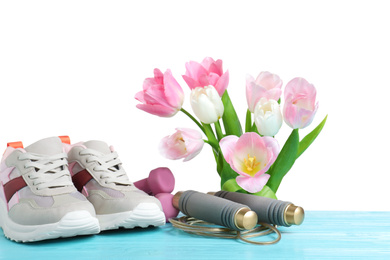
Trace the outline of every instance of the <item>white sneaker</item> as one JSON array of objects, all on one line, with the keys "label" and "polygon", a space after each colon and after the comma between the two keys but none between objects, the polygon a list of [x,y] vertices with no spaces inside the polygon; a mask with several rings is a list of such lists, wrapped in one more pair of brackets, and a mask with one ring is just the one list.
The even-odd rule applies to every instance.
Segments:
[{"label": "white sneaker", "polygon": [[69,167],[72,177],[73,182],[78,190],[84,194],[94,207],[99,221],[101,230],[116,229],[120,227],[127,228],[155,226],[165,225],[165,217],[160,202],[154,197],[148,195],[134,186],[123,169],[122,164],[112,146],[110,148],[105,142],[99,141],[89,141],[68,146]]},{"label": "white sneaker", "polygon": [[68,170],[67,157],[59,137],[51,137],[39,141],[25,148],[21,142],[10,143],[3,156],[0,166],[0,226],[3,230],[6,237],[17,242],[30,242],[63,237],[69,237],[78,235],[97,234],[100,230],[93,206],[88,201],[82,194],[77,191],[71,180],[71,176]]}]

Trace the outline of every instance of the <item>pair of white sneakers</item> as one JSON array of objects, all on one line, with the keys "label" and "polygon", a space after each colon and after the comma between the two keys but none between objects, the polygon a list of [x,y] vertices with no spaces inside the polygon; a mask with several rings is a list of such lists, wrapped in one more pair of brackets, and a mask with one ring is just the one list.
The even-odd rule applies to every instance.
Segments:
[{"label": "pair of white sneakers", "polygon": [[137,189],[129,180],[128,176],[124,170],[116,152],[103,141],[93,141],[83,142],[71,145],[68,136],[62,136],[43,139],[24,148],[21,142],[9,143],[1,161],[0,168],[0,226],[3,230],[6,237],[17,242],[30,242],[56,238],[100,233],[98,232],[111,229],[157,226],[165,225],[165,218],[160,202],[155,198]]}]

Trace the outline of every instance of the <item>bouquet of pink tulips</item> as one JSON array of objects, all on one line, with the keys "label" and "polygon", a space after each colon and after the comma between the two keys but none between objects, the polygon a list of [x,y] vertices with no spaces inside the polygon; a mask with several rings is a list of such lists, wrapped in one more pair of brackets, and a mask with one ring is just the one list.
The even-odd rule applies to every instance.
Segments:
[{"label": "bouquet of pink tulips", "polygon": [[[280,99],[282,92],[282,81],[277,75],[267,72],[261,72],[256,79],[248,75],[246,82],[246,96],[248,105],[244,133],[226,89],[229,81],[229,71],[223,72],[221,59],[216,61],[208,57],[200,63],[192,61],[186,63],[186,73],[182,77],[191,90],[190,101],[195,118],[183,108],[184,94],[182,88],[168,69],[164,74],[158,69],[154,69],[154,78],[146,78],[143,85],[143,90],[136,94],[135,98],[143,104],[137,104],[137,108],[161,117],[172,117],[180,110],[195,122],[206,137],[202,139],[202,133],[195,130],[184,128],[177,128],[175,133],[162,139],[160,146],[161,153],[167,158],[175,160],[184,158],[184,162],[190,160],[200,153],[204,143],[209,144],[212,148],[217,166],[217,172],[221,177],[221,190],[249,193],[272,198],[276,198],[276,193],[283,178],[290,169],[296,160],[311,144],[322,130],[327,117],[311,132],[302,139],[299,139],[299,130],[308,126],[312,121],[318,108],[316,101],[316,90],[314,86],[302,78],[294,78],[285,86],[284,97],[283,116],[280,107]],[[291,134],[281,150],[275,136],[284,122],[293,129]]]}]

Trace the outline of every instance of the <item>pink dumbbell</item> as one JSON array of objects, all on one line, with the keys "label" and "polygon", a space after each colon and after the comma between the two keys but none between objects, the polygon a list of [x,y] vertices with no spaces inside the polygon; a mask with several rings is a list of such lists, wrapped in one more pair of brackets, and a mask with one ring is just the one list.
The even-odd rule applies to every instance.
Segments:
[{"label": "pink dumbbell", "polygon": [[134,184],[137,188],[149,194],[150,195],[154,195],[160,202],[162,206],[167,222],[169,218],[176,217],[180,211],[173,207],[172,202],[173,195],[170,193],[174,190],[175,180],[173,175],[169,168],[164,167],[160,167],[155,169],[150,172],[149,177],[136,182]]},{"label": "pink dumbbell", "polygon": [[134,184],[138,189],[142,190],[148,194],[151,195],[156,195],[160,193],[170,193],[174,190],[175,180],[173,175],[169,168],[165,167],[160,167],[151,171],[148,178],[143,179],[136,182]]},{"label": "pink dumbbell", "polygon": [[179,214],[179,210],[177,210],[174,206],[173,208],[172,200],[174,195],[173,195],[170,193],[160,193],[154,196],[159,200],[161,204],[166,218],[166,222],[168,222],[169,218],[171,218],[175,217]]}]

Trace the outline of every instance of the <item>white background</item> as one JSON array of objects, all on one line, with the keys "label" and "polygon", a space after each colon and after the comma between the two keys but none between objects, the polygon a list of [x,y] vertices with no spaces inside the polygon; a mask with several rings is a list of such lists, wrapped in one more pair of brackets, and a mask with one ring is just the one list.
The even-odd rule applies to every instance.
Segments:
[{"label": "white background", "polygon": [[[320,136],[299,159],[284,179],[277,194],[279,199],[292,201],[308,210],[390,210],[389,130],[390,16],[385,1],[197,1],[2,1],[0,5],[0,143],[5,150],[6,142],[22,140],[27,145],[45,137],[68,134],[73,142],[99,139],[115,146],[132,181],[146,177],[150,170],[160,166],[169,166],[177,178],[175,191],[190,189],[206,192],[219,189],[219,181],[210,147],[205,145],[201,154],[190,162],[171,161],[162,157],[157,148],[161,138],[174,132],[175,127],[188,127],[196,129],[196,125],[181,113],[170,119],[153,116],[136,109],[135,93],[141,90],[144,78],[151,77],[155,66],[163,71],[170,68],[186,93],[184,108],[191,111],[188,99],[190,90],[180,76],[185,72],[184,63],[192,60],[200,62],[206,55],[223,61],[224,70],[229,70],[230,76],[229,93],[243,124],[246,109],[245,88],[245,76],[251,73],[255,78],[260,71],[267,70],[279,75],[285,83],[297,76],[303,77],[316,86],[320,107],[313,124],[300,132],[301,138],[310,131],[329,113],[328,121]],[[283,145],[291,130],[285,123],[276,138]]]}]

